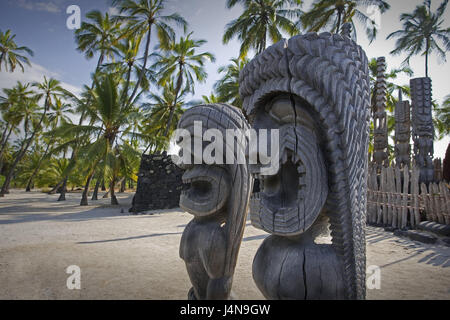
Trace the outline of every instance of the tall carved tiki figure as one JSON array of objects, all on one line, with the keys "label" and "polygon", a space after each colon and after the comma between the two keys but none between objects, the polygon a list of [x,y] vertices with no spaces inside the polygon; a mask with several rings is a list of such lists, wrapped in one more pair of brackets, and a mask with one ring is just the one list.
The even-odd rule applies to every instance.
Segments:
[{"label": "tall carved tiki figure", "polygon": [[410,82],[412,105],[412,130],[414,145],[414,159],[416,164],[420,169],[420,176],[419,181],[427,184],[433,181],[434,172],[433,159],[434,150],[433,146],[434,128],[432,118],[432,110],[431,79],[426,77],[420,78],[411,79]]},{"label": "tall carved tiki figure", "polygon": [[373,116],[374,130],[373,137],[374,135],[374,145],[373,160],[379,172],[382,166],[387,167],[389,166],[388,136],[387,124],[386,103],[387,98],[386,95],[386,78],[385,74],[386,70],[386,66],[385,57],[379,57],[377,60],[377,75],[374,96]]},{"label": "tall carved tiki figure", "polygon": [[402,101],[402,94],[400,89],[399,91],[399,100],[396,105],[395,112],[395,151],[396,165],[400,168],[406,166],[410,167],[411,157],[411,147],[410,142],[411,134],[410,105],[408,101]]},{"label": "tall carved tiki figure", "polygon": [[[185,130],[186,134],[178,143],[183,143],[184,160],[177,163],[184,169],[183,182],[188,184],[189,188],[183,192],[180,198],[180,207],[195,216],[193,220],[187,225],[183,233],[180,246],[180,256],[185,262],[190,279],[193,286],[188,295],[189,299],[195,300],[212,299],[228,299],[230,294],[234,271],[245,225],[250,194],[254,182],[248,171],[245,161],[245,146],[246,140],[236,138],[216,141],[221,147],[215,149],[215,157],[219,160],[211,163],[202,158],[208,147],[202,142],[207,130],[222,137],[226,138],[226,130],[230,129],[238,133],[249,128],[248,123],[239,109],[225,104],[210,104],[197,106],[187,110],[179,121],[178,128]],[[200,142],[198,150],[194,145],[196,138]],[[222,157],[228,157],[233,161],[227,161]]]},{"label": "tall carved tiki figure", "polygon": [[[363,50],[346,36],[327,33],[308,33],[275,44],[253,59],[240,74],[240,91],[245,111],[253,128],[278,129],[280,140],[279,160],[280,168],[276,174],[267,174],[254,165],[251,172],[260,179],[260,192],[252,197],[250,207],[252,225],[271,234],[260,247],[253,261],[253,278],[264,296],[269,299],[365,299],[365,225],[367,180],[370,95],[367,58]],[[331,230],[332,244],[316,244],[317,237]],[[273,149],[271,155],[277,154]]]}]

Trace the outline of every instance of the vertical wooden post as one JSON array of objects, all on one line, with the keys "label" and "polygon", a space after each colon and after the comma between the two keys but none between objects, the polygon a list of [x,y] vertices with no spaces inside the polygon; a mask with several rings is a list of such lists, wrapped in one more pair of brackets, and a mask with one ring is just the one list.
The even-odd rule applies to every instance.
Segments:
[{"label": "vertical wooden post", "polygon": [[381,182],[382,198],[383,205],[382,208],[383,208],[382,221],[383,225],[389,224],[388,223],[388,208],[387,204],[388,200],[387,191],[388,193],[387,180],[387,171],[386,167],[382,167],[381,174]]},{"label": "vertical wooden post", "polygon": [[372,207],[371,202],[372,194],[371,190],[372,186],[371,181],[371,170],[369,166],[368,170],[367,185],[367,197],[366,220],[366,224],[372,223],[371,222],[371,215]]},{"label": "vertical wooden post", "polygon": [[387,197],[388,217],[387,224],[392,226],[392,224],[394,213],[393,215],[395,201],[394,194],[395,190],[394,183],[394,172],[392,167],[391,166],[386,168],[387,192],[388,192]]},{"label": "vertical wooden post", "polygon": [[[382,211],[382,207],[381,203],[383,202],[382,187],[383,175],[380,173],[379,177],[378,175],[376,176],[377,182],[377,192],[378,190],[377,197],[377,219],[376,223],[379,225],[382,224],[382,216],[383,218]],[[379,183],[378,180],[378,176],[379,178]]]},{"label": "vertical wooden post", "polygon": [[424,184],[426,183],[421,183],[420,188],[421,186],[421,198],[423,202],[423,207],[425,208],[426,216],[426,217],[428,221],[434,221],[431,210],[429,204],[429,200],[427,186]]},{"label": "vertical wooden post", "polygon": [[376,192],[378,191],[377,175],[376,171],[376,167],[372,167],[369,177],[370,179],[370,189],[369,187],[370,195],[370,213],[369,215],[370,223],[376,223],[377,219],[377,200],[378,196]]},{"label": "vertical wooden post", "polygon": [[[403,171],[404,180],[403,191],[403,203],[401,219],[402,220],[401,227],[402,228],[406,228],[408,219],[408,196],[409,190],[408,192],[409,186],[409,170],[408,166],[404,166]],[[412,227],[414,227],[415,226],[414,219],[411,214],[410,222]]]},{"label": "vertical wooden post", "polygon": [[441,207],[445,213],[444,218],[446,224],[450,226],[450,197],[448,188],[445,183],[442,180],[439,185],[440,192],[441,196]]},{"label": "vertical wooden post", "polygon": [[419,205],[420,203],[418,196],[419,196],[419,177],[420,173],[417,167],[418,166],[413,165],[412,169],[411,188],[412,198],[412,202],[414,218],[414,225],[416,226],[421,222],[420,215]]},{"label": "vertical wooden post", "polygon": [[434,206],[435,216],[436,214],[439,223],[443,224],[445,223],[444,216],[442,213],[441,203],[440,198],[440,193],[438,185],[436,183],[432,183],[430,186],[430,192],[432,195]]},{"label": "vertical wooden post", "polygon": [[397,165],[395,168],[395,176],[396,184],[395,182],[396,190],[395,208],[392,227],[396,228],[400,225],[399,221],[401,214],[401,192],[402,194],[401,186],[402,188],[401,173],[400,168]]},{"label": "vertical wooden post", "polygon": [[437,184],[438,183],[443,179],[443,175],[442,160],[439,158],[433,160],[434,170],[434,180]]}]

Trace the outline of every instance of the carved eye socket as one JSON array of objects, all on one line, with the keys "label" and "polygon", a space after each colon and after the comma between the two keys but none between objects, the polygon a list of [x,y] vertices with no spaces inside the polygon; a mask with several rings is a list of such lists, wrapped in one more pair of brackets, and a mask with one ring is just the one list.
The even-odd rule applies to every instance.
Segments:
[{"label": "carved eye socket", "polygon": [[279,124],[284,124],[291,123],[295,122],[295,118],[296,116],[294,110],[292,106],[292,102],[287,98],[280,98],[282,99],[277,99],[270,105],[269,106],[269,110],[268,110],[271,117],[276,120]]}]

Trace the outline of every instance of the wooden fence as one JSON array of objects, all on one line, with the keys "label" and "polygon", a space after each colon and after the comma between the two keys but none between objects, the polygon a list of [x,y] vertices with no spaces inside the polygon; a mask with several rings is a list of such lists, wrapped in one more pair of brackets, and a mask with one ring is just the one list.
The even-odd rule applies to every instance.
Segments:
[{"label": "wooden fence", "polygon": [[410,171],[407,166],[401,169],[397,167],[382,168],[381,174],[377,174],[374,167],[369,170],[368,185],[367,222],[373,224],[386,225],[398,228],[410,227],[415,228],[417,224],[424,220],[432,221],[444,224],[450,225],[450,194],[448,185],[443,181],[439,183],[432,183],[428,186],[423,183],[419,185],[419,170],[416,166]]}]

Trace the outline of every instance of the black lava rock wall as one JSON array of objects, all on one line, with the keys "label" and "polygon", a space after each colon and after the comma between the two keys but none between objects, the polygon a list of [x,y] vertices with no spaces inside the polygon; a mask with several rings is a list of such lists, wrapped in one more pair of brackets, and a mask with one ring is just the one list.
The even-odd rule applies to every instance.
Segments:
[{"label": "black lava rock wall", "polygon": [[179,201],[182,188],[182,176],[184,171],[175,165],[172,161],[171,156],[165,152],[161,154],[147,155],[143,155],[138,176],[137,190],[135,194],[130,212],[139,213],[151,210],[175,208],[179,206]]}]

